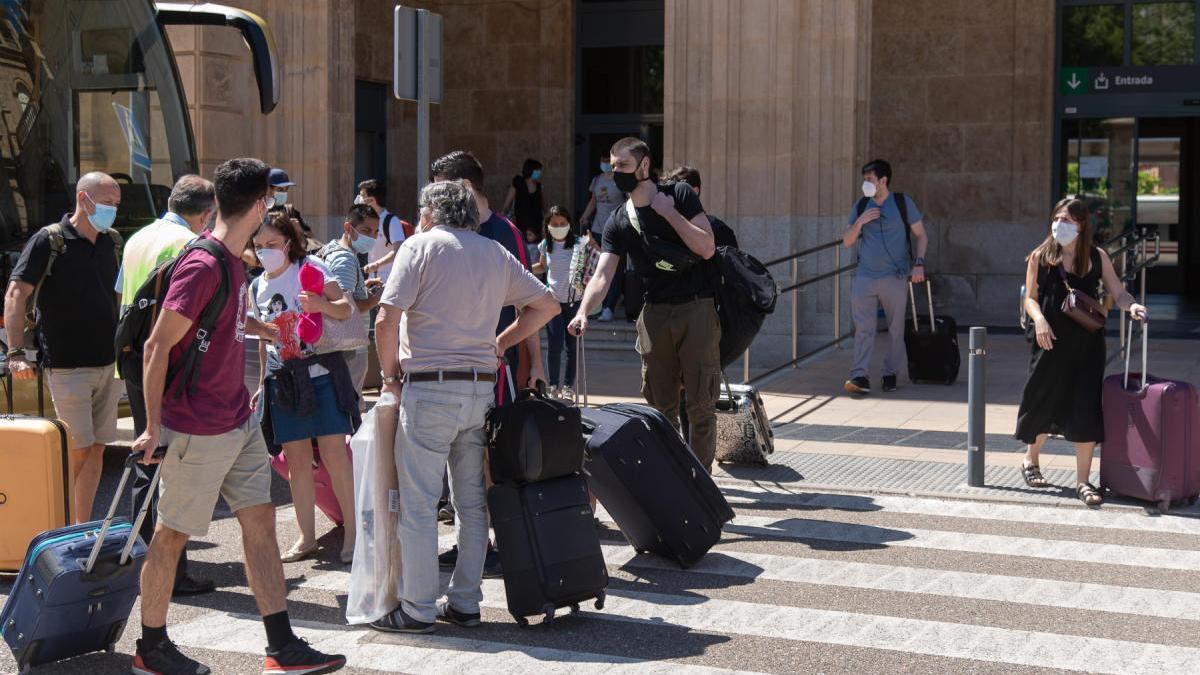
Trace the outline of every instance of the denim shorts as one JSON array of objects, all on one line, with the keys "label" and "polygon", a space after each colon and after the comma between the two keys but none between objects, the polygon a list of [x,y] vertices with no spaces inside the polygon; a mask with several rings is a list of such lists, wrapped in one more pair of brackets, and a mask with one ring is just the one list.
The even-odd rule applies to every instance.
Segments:
[{"label": "denim shorts", "polygon": [[316,414],[306,416],[297,415],[294,411],[284,409],[276,403],[275,384],[270,378],[266,382],[266,391],[271,408],[270,412],[274,441],[278,444],[324,436],[337,435],[344,436],[352,433],[352,424],[350,416],[339,409],[331,376],[327,374],[312,379],[317,408]]}]

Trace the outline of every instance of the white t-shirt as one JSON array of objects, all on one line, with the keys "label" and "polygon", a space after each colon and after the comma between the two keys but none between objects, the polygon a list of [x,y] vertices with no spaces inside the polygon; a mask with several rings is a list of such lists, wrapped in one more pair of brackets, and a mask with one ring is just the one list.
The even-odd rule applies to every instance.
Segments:
[{"label": "white t-shirt", "polygon": [[[316,353],[312,346],[300,340],[296,331],[302,312],[297,298],[302,289],[299,280],[299,272],[302,262],[291,263],[282,274],[275,278],[270,278],[264,273],[252,282],[250,289],[254,302],[254,309],[257,318],[265,323],[273,323],[280,328],[279,340],[275,344],[267,343],[267,372],[272,373],[281,368],[284,362],[297,358],[306,358]],[[323,272],[327,283],[335,279],[321,260],[309,255],[304,261],[315,266]],[[326,374],[328,370],[319,365],[312,365],[309,370],[311,378]]]},{"label": "white t-shirt", "polygon": [[[388,235],[393,246],[398,246],[405,238],[400,216],[391,217],[391,224],[387,223],[390,212],[383,208],[379,214],[379,221],[380,229],[374,245],[368,253],[368,262],[372,263],[382,258],[391,250],[387,244],[383,228],[390,225]],[[381,281],[385,283],[392,266],[389,264],[379,269],[378,274]]]},{"label": "white t-shirt", "polygon": [[[570,300],[571,289],[570,284],[570,267],[574,249],[565,247],[565,241],[555,241],[553,250],[548,251],[547,241],[543,240],[538,246],[538,252],[545,255],[547,259],[547,283],[559,304],[567,304]],[[576,239],[576,246],[586,245],[583,239]]]}]

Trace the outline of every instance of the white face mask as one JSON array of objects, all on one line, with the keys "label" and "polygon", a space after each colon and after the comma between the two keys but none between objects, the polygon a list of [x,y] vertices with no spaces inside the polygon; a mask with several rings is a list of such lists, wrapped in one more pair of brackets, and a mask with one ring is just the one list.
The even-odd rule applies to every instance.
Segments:
[{"label": "white face mask", "polygon": [[569,233],[570,227],[569,225],[558,227],[548,227],[549,232],[553,239],[560,241],[565,239]]},{"label": "white face mask", "polygon": [[865,197],[869,198],[873,198],[876,194],[877,190],[877,186],[873,183],[869,181],[864,181],[862,185],[862,192]]},{"label": "white face mask", "polygon": [[268,272],[275,272],[283,268],[288,262],[286,254],[278,249],[260,248],[256,248],[255,253],[263,267]]},{"label": "white face mask", "polygon": [[1078,226],[1074,223],[1060,219],[1054,221],[1051,229],[1053,238],[1062,246],[1069,246],[1078,236]]}]

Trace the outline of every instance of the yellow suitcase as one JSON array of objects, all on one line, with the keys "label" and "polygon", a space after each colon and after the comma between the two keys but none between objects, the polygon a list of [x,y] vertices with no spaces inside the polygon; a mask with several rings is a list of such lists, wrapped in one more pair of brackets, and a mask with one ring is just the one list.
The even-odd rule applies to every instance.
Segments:
[{"label": "yellow suitcase", "polygon": [[71,505],[69,452],[65,425],[57,420],[21,415],[2,415],[0,419],[0,571],[19,571],[29,543],[40,532],[63,527],[69,523]]}]

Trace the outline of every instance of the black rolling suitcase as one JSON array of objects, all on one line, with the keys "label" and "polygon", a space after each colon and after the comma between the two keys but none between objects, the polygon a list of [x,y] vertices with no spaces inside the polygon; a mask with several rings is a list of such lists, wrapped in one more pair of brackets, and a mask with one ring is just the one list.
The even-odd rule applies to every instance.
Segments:
[{"label": "black rolling suitcase", "polygon": [[905,341],[910,381],[939,383],[950,385],[956,381],[960,369],[961,359],[957,335],[957,326],[955,320],[948,316],[935,317],[930,282],[925,280],[929,309],[929,316],[918,316],[913,285],[909,282],[909,292],[912,303],[912,325],[905,326]]},{"label": "black rolling suitcase", "polygon": [[588,437],[584,464],[591,490],[605,507],[632,546],[640,552],[652,552],[676,561],[685,568],[697,562],[720,538],[723,524],[734,517],[734,513],[707,471],[671,424],[655,409],[639,404],[611,404],[601,408],[584,410],[584,430]]},{"label": "black rolling suitcase", "polygon": [[594,598],[596,610],[603,608],[608,576],[587,494],[587,486],[582,475],[572,474],[568,476],[519,485],[511,484],[496,484],[488,491],[488,505],[501,561],[508,608],[517,623],[523,627],[529,625],[526,617],[542,614],[546,623],[552,621],[557,609],[567,607],[576,613],[581,602]]},{"label": "black rolling suitcase", "polygon": [[[145,499],[134,524],[114,516],[138,453],[128,459],[113,501],[105,519],[48,531],[36,536],[30,544],[22,568],[0,613],[0,633],[11,648],[18,667],[23,674],[35,666],[101,650],[112,652],[124,629],[140,589],[139,576],[148,548],[137,534],[152,500]],[[160,463],[155,470],[149,491],[156,490],[161,468]]]}]

